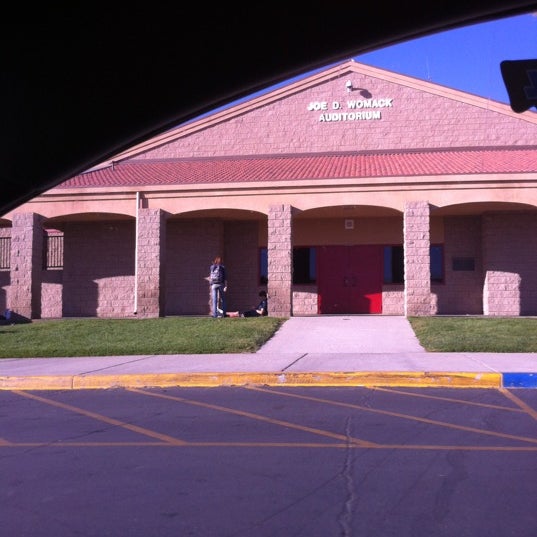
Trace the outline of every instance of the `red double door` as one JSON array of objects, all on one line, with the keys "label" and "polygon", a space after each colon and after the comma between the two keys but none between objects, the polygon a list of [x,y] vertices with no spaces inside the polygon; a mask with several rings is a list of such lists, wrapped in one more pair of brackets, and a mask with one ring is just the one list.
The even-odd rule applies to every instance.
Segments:
[{"label": "red double door", "polygon": [[318,274],[319,314],[367,314],[382,313],[383,250],[383,246],[375,245],[360,245],[358,246],[328,246],[318,247]]}]

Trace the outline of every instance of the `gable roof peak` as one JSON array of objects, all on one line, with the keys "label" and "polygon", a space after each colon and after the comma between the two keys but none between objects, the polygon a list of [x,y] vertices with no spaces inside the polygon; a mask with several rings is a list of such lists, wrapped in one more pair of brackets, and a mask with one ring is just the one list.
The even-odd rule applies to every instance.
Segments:
[{"label": "gable roof peak", "polygon": [[229,120],[263,106],[268,105],[313,87],[339,79],[350,78],[343,83],[353,85],[352,76],[368,77],[381,80],[385,82],[405,86],[418,91],[430,93],[446,98],[463,102],[467,104],[503,114],[515,116],[519,119],[537,123],[537,117],[528,116],[522,117],[511,110],[508,105],[497,102],[438,84],[362,63],[352,58],[307,73],[268,89],[263,93],[245,98],[228,106],[202,116],[151,138],[120,153],[88,171],[112,165],[112,163],[132,159],[154,149]]}]

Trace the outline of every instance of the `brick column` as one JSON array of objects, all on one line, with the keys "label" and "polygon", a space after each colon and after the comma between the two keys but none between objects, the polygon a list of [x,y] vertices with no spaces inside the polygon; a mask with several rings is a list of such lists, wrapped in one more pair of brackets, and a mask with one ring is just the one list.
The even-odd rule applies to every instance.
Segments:
[{"label": "brick column", "polygon": [[165,308],[165,287],[164,282],[166,227],[166,215],[161,209],[148,209],[140,208],[138,213],[137,236],[136,283],[137,312],[138,317],[151,318],[163,316]]},{"label": "brick column", "polygon": [[268,279],[269,315],[277,317],[288,317],[292,315],[292,207],[288,205],[274,205],[269,208],[268,219]]},{"label": "brick column", "polygon": [[405,282],[404,299],[406,316],[427,316],[435,313],[432,301],[430,278],[430,208],[428,202],[410,202],[405,205],[404,220],[404,262]]},{"label": "brick column", "polygon": [[11,236],[10,285],[8,295],[8,308],[13,312],[12,320],[27,321],[33,318],[39,318],[41,314],[41,294],[43,250],[43,217],[35,213],[14,213],[12,223]]}]

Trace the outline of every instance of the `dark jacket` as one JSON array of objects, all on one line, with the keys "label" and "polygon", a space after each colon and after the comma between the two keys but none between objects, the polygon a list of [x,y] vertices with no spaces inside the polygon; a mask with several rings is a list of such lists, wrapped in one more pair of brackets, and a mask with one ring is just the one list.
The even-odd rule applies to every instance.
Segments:
[{"label": "dark jacket", "polygon": [[[225,285],[227,280],[225,266],[221,264],[214,264],[214,263],[210,265],[209,272],[209,282],[212,284]],[[213,280],[212,277],[213,271],[218,268],[219,268],[219,279],[216,281]]]}]

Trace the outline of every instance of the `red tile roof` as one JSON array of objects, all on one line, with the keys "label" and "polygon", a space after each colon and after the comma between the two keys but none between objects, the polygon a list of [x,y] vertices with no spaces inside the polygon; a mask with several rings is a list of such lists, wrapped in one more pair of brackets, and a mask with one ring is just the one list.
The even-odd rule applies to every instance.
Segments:
[{"label": "red tile roof", "polygon": [[57,188],[95,187],[100,188],[127,186],[154,186],[300,180],[319,180],[349,178],[363,179],[385,177],[509,173],[537,173],[537,147],[521,148],[440,150],[365,154],[324,154],[209,158],[157,160],[133,160],[80,174],[61,184]]}]

